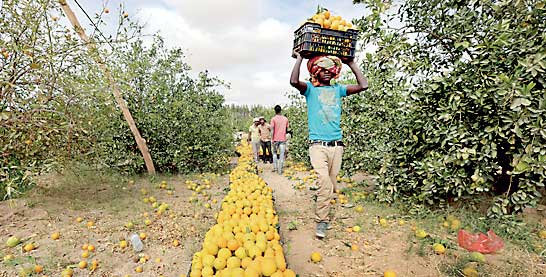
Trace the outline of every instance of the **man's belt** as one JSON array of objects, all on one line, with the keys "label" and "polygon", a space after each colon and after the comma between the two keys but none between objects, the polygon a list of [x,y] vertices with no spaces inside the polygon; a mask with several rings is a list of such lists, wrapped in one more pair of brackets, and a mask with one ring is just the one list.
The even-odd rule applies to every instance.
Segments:
[{"label": "man's belt", "polygon": [[312,145],[320,145],[330,147],[341,146],[345,146],[343,142],[341,141],[327,141],[315,140],[311,140],[309,143]]}]

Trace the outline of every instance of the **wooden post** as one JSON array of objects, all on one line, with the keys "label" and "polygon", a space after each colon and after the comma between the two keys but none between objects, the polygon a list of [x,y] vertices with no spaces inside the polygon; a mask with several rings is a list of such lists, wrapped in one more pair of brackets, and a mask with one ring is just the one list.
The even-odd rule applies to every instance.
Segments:
[{"label": "wooden post", "polygon": [[100,56],[97,48],[95,44],[86,34],[74,13],[68,5],[67,0],[59,0],[62,9],[75,29],[80,38],[86,43],[90,54],[106,77],[112,89],[112,92],[117,103],[122,111],[123,115],[129,126],[134,136],[139,149],[141,152],[144,159],[147,170],[149,174],[155,174],[155,168],[145,140],[141,136],[139,131],[129,110],[125,101],[121,95],[120,89],[118,85],[105,63]]}]

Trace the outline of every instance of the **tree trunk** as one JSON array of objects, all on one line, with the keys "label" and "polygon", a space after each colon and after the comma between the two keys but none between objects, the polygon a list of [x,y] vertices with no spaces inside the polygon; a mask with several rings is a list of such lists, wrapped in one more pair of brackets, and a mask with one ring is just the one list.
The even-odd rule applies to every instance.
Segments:
[{"label": "tree trunk", "polygon": [[100,56],[95,44],[86,34],[80,24],[77,18],[65,0],[59,0],[62,9],[80,37],[87,45],[89,53],[96,62],[106,77],[112,89],[112,92],[117,103],[122,111],[123,115],[129,126],[134,136],[139,149],[141,152],[144,159],[147,170],[149,174],[155,174],[155,168],[150,154],[145,140],[141,137],[140,133],[128,108],[126,103],[121,95],[120,88],[107,67],[105,63]]}]

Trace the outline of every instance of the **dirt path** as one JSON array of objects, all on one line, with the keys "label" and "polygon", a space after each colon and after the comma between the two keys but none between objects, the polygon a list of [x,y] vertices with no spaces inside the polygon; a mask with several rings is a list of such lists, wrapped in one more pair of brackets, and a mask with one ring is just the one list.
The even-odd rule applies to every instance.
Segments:
[{"label": "dirt path", "polygon": [[[376,217],[368,211],[353,217],[354,209],[336,206],[336,221],[332,223],[333,228],[329,230],[326,238],[321,240],[316,238],[314,234],[315,228],[313,209],[312,191],[307,188],[300,191],[292,187],[298,182],[272,172],[272,164],[260,164],[261,176],[274,190],[275,203],[281,224],[281,236],[285,244],[287,262],[301,277],[314,276],[381,276],[386,269],[394,269],[401,276],[440,276],[437,265],[428,260],[418,259],[405,254],[408,247],[406,238],[408,226],[397,226],[386,231],[378,229]],[[309,261],[311,253],[316,251],[322,254],[323,261],[317,264]],[[345,231],[347,227],[351,227],[357,223],[364,228],[360,233],[350,233]],[[297,226],[297,230],[288,230],[290,224]],[[350,248],[352,244],[356,245],[359,249],[355,251]],[[310,175],[301,172],[297,174],[301,177]]]},{"label": "dirt path", "polygon": [[[291,268],[303,276],[307,276],[303,272],[318,272],[322,271],[319,266],[306,262],[309,258],[312,252],[316,251],[321,242],[312,236],[314,226],[310,212],[313,203],[306,197],[292,188],[291,182],[285,177],[272,172],[272,165],[262,165],[262,177],[274,191],[275,203],[276,209],[279,215],[281,224],[281,235],[287,248],[287,261]],[[290,222],[296,223],[298,230],[288,230],[288,226]]]}]

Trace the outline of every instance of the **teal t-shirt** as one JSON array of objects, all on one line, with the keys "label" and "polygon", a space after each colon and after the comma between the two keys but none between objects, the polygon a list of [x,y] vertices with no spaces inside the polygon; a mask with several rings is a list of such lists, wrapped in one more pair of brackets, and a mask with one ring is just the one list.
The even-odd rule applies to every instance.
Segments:
[{"label": "teal t-shirt", "polygon": [[315,87],[309,82],[307,82],[307,89],[304,94],[306,98],[308,111],[308,118],[309,140],[315,140],[330,141],[341,140],[342,134],[340,125],[341,115],[341,98],[347,96],[347,90],[346,86],[338,84],[331,86],[325,86]]}]

